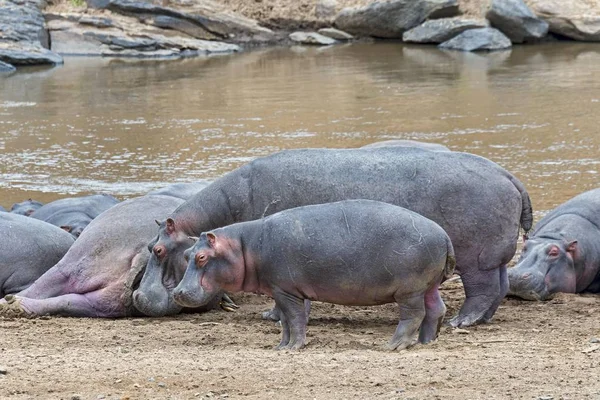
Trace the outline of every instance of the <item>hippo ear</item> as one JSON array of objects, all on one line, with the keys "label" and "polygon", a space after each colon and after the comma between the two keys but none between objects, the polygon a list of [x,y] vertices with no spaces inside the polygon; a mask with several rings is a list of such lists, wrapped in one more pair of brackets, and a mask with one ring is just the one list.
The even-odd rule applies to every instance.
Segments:
[{"label": "hippo ear", "polygon": [[198,237],[190,236],[188,236],[188,239],[193,240],[195,242],[196,242],[200,239]]},{"label": "hippo ear", "polygon": [[160,226],[161,222],[160,224],[160,220],[159,222],[156,218],[155,221],[158,226]]},{"label": "hippo ear", "polygon": [[217,243],[217,239],[214,233],[210,232],[209,231],[206,235],[209,245],[213,248],[215,248]]},{"label": "hippo ear", "polygon": [[573,255],[576,253],[578,246],[578,242],[575,240],[568,242],[566,246],[566,251],[572,255]]},{"label": "hippo ear", "polygon": [[60,228],[64,230],[65,230],[65,231],[70,233],[72,231],[72,227],[67,225],[60,226]]},{"label": "hippo ear", "polygon": [[168,218],[166,221],[166,230],[169,235],[175,231],[175,223],[173,219],[172,218]]}]

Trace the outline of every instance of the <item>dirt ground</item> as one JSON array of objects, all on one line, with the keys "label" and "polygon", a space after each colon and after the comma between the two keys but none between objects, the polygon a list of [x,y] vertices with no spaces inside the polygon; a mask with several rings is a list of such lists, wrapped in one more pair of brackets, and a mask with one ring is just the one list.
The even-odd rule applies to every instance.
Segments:
[{"label": "dirt ground", "polygon": [[[395,352],[383,351],[383,346],[393,333],[397,321],[395,305],[365,308],[317,304],[313,307],[306,348],[297,352],[272,350],[280,338],[280,328],[260,319],[260,312],[270,307],[271,301],[265,297],[239,294],[233,297],[241,307],[236,313],[216,311],[198,315],[187,314],[172,318],[140,318],[112,320],[60,318],[20,319],[0,319],[0,372],[0,399],[192,399],[196,398],[295,399],[600,399],[600,296],[561,295],[545,303],[505,299],[492,323],[463,330],[444,327],[436,343]],[[464,297],[460,281],[445,283],[442,294],[448,307],[447,319],[456,312]]]}]

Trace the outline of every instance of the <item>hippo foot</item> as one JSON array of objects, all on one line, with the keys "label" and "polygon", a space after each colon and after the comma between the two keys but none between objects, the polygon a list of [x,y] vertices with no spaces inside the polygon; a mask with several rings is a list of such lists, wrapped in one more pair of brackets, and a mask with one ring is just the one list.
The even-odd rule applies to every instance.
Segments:
[{"label": "hippo foot", "polygon": [[278,350],[286,350],[297,351],[303,348],[304,347],[304,343],[300,342],[295,342],[297,343],[280,344],[273,349]]},{"label": "hippo foot", "polygon": [[279,311],[276,306],[270,310],[266,311],[261,314],[262,319],[265,320],[269,320],[275,322],[279,322],[280,320],[280,315]]},{"label": "hippo foot", "polygon": [[385,346],[385,349],[390,351],[399,350],[403,350],[413,346],[418,343],[417,338],[412,338],[414,339],[406,339],[398,341],[392,341],[388,342]]},{"label": "hippo foot", "polygon": [[220,307],[224,310],[229,312],[233,312],[237,310],[239,306],[233,302],[233,301],[228,295],[224,293],[219,304]]},{"label": "hippo foot", "polygon": [[462,328],[472,326],[477,324],[490,322],[491,318],[486,318],[482,315],[475,315],[471,314],[467,315],[461,315],[459,314],[448,322],[449,325],[454,328]]},{"label": "hippo foot", "polygon": [[8,295],[3,299],[7,302],[0,304],[0,316],[8,318],[32,318],[33,316],[32,314],[25,310],[20,301],[16,296],[12,295]]}]

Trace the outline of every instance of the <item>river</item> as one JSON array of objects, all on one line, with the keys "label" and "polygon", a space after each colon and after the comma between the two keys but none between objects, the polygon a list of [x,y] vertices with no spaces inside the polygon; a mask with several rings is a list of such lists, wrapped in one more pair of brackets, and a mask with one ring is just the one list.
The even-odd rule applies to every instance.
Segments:
[{"label": "river", "polygon": [[104,191],[124,199],[170,183],[215,178],[254,158],[282,149],[309,147],[357,147],[379,140],[399,138],[441,143],[456,151],[465,151],[484,156],[504,166],[527,185],[537,216],[581,192],[600,186],[598,171],[600,142],[600,46],[593,44],[566,42],[514,47],[512,51],[484,54],[444,52],[433,47],[386,43],[361,43],[324,48],[302,47],[261,49],[233,55],[177,60],[66,58],[64,66],[53,68],[29,67],[12,76],[0,78],[0,204],[5,207],[30,197],[46,202],[67,196]]}]

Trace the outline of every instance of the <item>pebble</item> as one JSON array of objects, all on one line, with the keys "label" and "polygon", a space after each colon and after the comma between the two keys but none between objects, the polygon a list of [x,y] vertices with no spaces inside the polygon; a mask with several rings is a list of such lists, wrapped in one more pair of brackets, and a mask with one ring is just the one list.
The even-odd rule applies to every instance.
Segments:
[{"label": "pebble", "polygon": [[591,338],[589,342],[592,343],[600,343],[600,339],[593,337],[595,338]]},{"label": "pebble", "polygon": [[0,364],[0,375],[6,375],[8,372],[7,368],[5,366],[1,366]]},{"label": "pebble", "polygon": [[152,377],[151,377],[147,380],[150,382],[154,382],[156,380]]},{"label": "pebble", "polygon": [[553,400],[554,398],[553,396],[549,395],[544,395],[546,396],[542,396],[538,397],[538,400]]},{"label": "pebble", "polygon": [[468,330],[459,328],[457,328],[453,330],[453,333],[462,334],[469,334],[470,332]]},{"label": "pebble", "polygon": [[71,396],[71,400],[80,400],[82,399],[81,395],[77,394],[75,394]]},{"label": "pebble", "polygon": [[158,385],[160,387],[166,387],[166,384],[163,382],[159,382]]},{"label": "pebble", "polygon": [[132,386],[135,388],[140,388],[140,385],[137,383],[136,383]]}]

